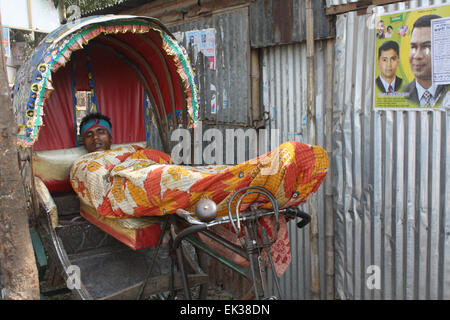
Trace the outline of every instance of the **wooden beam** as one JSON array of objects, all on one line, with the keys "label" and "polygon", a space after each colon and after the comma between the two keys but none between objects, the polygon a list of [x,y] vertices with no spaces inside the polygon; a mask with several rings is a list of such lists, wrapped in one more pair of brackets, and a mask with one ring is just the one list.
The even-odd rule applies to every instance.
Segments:
[{"label": "wooden beam", "polygon": [[[315,56],[314,33],[314,19],[313,0],[305,0],[306,18],[306,51],[307,73],[307,108],[308,130],[308,135],[309,143],[316,145],[316,112],[315,89]],[[310,245],[310,253],[311,257],[310,262],[310,274],[311,282],[310,286],[311,298],[314,300],[319,300],[321,295],[320,290],[319,253],[319,243],[318,226],[317,215],[310,211],[312,218],[309,229]],[[310,205],[310,210],[312,210]]]},{"label": "wooden beam", "polygon": [[378,6],[391,4],[393,3],[404,2],[404,0],[367,0],[365,1],[361,1],[338,5],[327,8],[326,9],[326,15],[334,15],[341,14],[354,11],[364,12],[365,13],[368,7],[372,5],[374,6]]},{"label": "wooden beam", "polygon": [[163,0],[155,0],[157,1],[152,1],[138,7],[127,10],[120,12],[120,14],[126,14],[145,15],[154,17],[158,17],[163,16],[169,13],[179,11],[186,11],[190,8],[198,4],[198,0],[175,0],[171,1]]}]

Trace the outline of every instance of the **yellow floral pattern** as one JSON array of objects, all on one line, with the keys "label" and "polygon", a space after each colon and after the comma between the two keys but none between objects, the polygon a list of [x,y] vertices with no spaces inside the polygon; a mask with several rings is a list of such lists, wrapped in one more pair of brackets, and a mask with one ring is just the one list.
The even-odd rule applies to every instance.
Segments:
[{"label": "yellow floral pattern", "polygon": [[[317,190],[326,175],[329,164],[326,151],[318,146],[312,146],[296,142],[286,142],[273,151],[259,157],[234,166],[187,166],[173,165],[170,157],[161,151],[146,149],[136,146],[130,146],[104,152],[96,152],[82,156],[71,167],[71,183],[74,190],[82,200],[96,208],[100,215],[115,218],[123,218],[133,216],[142,216],[163,215],[164,211],[173,214],[179,207],[192,212],[197,202],[203,198],[208,197],[217,203],[220,217],[228,213],[228,200],[236,190],[248,186],[262,186],[274,194],[280,207],[295,206],[305,202],[311,194]],[[255,194],[243,199],[243,211],[251,204],[255,202],[260,206],[269,206],[267,199],[262,199]]]}]

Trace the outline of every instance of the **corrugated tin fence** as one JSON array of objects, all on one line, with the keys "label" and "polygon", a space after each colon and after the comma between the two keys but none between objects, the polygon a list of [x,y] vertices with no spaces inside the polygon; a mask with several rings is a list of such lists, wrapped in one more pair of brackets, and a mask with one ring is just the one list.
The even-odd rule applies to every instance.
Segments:
[{"label": "corrugated tin fence", "polygon": [[[228,128],[251,126],[250,97],[250,47],[259,49],[261,89],[261,114],[264,113],[266,129],[279,129],[275,145],[290,140],[321,145],[329,152],[332,167],[323,185],[304,210],[317,216],[318,236],[318,256],[311,255],[310,227],[298,231],[292,223],[290,231],[293,262],[280,281],[284,299],[312,299],[311,289],[312,259],[319,259],[320,299],[450,299],[450,207],[449,200],[450,144],[449,139],[450,123],[448,111],[373,111],[375,33],[368,28],[368,15],[359,15],[355,12],[337,15],[335,40],[315,40],[315,79],[316,109],[312,118],[307,118],[307,58],[304,34],[304,10],[302,1],[293,1],[290,6],[295,13],[286,19],[291,19],[291,37],[281,24],[271,29],[264,24],[254,22],[263,16],[277,22],[278,12],[285,10],[286,3],[267,1],[255,1],[250,6],[185,22],[170,29],[175,33],[212,28],[216,29],[216,70],[208,69],[208,65],[194,60],[198,74],[202,104],[202,118],[207,120],[204,130],[214,127],[223,132]],[[415,1],[383,7],[388,12],[450,2],[446,1]],[[381,276],[380,289],[370,289],[367,283],[378,270]],[[328,6],[350,2],[334,1],[327,1]],[[217,105],[214,114],[210,105],[215,97]]]},{"label": "corrugated tin fence", "polygon": [[[315,129],[313,133],[306,117],[307,102],[306,97],[306,43],[274,46],[272,45],[287,42],[305,41],[305,9],[302,1],[258,1],[247,7],[221,12],[208,17],[190,20],[178,25],[171,26],[171,31],[178,35],[184,46],[189,49],[189,40],[186,36],[188,31],[215,29],[216,48],[215,52],[216,70],[211,70],[191,51],[190,55],[197,72],[200,90],[203,125],[203,131],[213,127],[218,129],[224,134],[225,130],[231,128],[250,128],[252,121],[251,114],[247,113],[250,108],[250,85],[248,81],[250,77],[250,47],[261,47],[259,52],[261,91],[261,111],[266,119],[265,128],[269,134],[265,148],[260,147],[260,154],[264,150],[269,151],[283,142],[293,140],[308,143],[316,139],[315,143],[331,149],[331,113],[332,83],[331,79],[333,47],[333,40],[318,41],[316,45],[316,60],[317,108],[315,116]],[[319,259],[320,294],[322,299],[334,297],[333,262],[332,248],[333,244],[331,176],[317,194],[304,209],[318,217],[319,254],[315,258]],[[311,299],[311,260],[310,231],[309,227],[299,231],[292,222],[290,229],[292,256],[293,262],[281,280],[283,299]],[[329,35],[329,24],[317,19],[315,23],[315,35]],[[219,274],[215,278],[226,278],[232,281],[237,280],[216,269]],[[211,113],[211,102],[215,97],[217,104],[215,113]],[[323,16],[323,6],[314,7]],[[272,129],[278,130],[278,135],[271,137]],[[272,19],[272,24],[260,23]],[[284,26],[290,20],[289,27]],[[249,159],[247,150],[245,159]],[[209,89],[214,87],[214,93]],[[286,11],[290,16],[286,17]]]},{"label": "corrugated tin fence", "polygon": [[[310,144],[315,135],[316,144],[323,146],[327,151],[331,151],[331,106],[330,100],[332,91],[331,74],[331,68],[326,61],[332,61],[333,49],[333,40],[316,41],[315,48],[315,64],[316,90],[317,94],[315,119],[316,127],[315,133],[310,131],[311,126],[308,122],[307,117],[306,49],[306,43],[271,47],[262,49],[262,101],[267,120],[266,128],[279,130],[276,144],[294,140]],[[316,194],[303,209],[307,212],[317,215],[319,238],[319,269],[320,299],[333,298],[334,281],[333,276],[333,232],[332,223],[333,215],[331,185],[332,178],[330,172],[322,186]],[[311,263],[310,226],[300,229],[290,222],[289,227],[292,255],[292,263],[281,279],[281,286],[284,299],[311,299]]]},{"label": "corrugated tin fence", "polygon": [[[374,111],[373,106],[375,33],[367,27],[368,15],[359,16],[355,12],[339,15],[336,24],[334,87],[332,164],[333,168],[333,204],[335,215],[335,281],[337,298],[344,299],[450,299],[450,209],[449,202],[450,178],[449,135],[450,125],[448,112],[434,111]],[[446,1],[413,1],[384,7],[386,13],[417,7],[450,2]],[[367,282],[379,270],[381,277],[380,288],[369,289]]]}]

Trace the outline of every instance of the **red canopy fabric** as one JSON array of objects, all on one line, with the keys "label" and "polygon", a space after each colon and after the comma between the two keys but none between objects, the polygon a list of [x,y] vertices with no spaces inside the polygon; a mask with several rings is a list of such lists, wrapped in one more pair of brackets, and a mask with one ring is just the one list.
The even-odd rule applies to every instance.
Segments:
[{"label": "red canopy fabric", "polygon": [[92,72],[98,104],[97,110],[111,118],[113,135],[113,143],[125,143],[145,140],[144,99],[144,90],[138,77],[130,65],[131,62],[120,56],[112,49],[93,44],[89,46],[89,50],[81,50],[74,52],[71,61],[64,67],[59,69],[53,76],[54,91],[46,102],[46,109],[43,126],[38,139],[34,146],[34,151],[68,148],[76,147],[73,109],[72,80],[71,68],[73,63],[75,86],[77,91],[90,91],[88,73],[88,53],[91,60]]}]

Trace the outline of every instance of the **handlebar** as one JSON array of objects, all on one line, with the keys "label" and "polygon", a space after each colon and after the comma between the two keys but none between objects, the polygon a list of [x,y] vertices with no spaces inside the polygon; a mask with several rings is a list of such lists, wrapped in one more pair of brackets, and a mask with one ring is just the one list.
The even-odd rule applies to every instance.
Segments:
[{"label": "handlebar", "polygon": [[[174,249],[178,248],[182,240],[187,236],[195,233],[204,231],[213,226],[220,224],[229,222],[228,217],[222,217],[207,223],[197,222],[197,224],[192,225],[182,230],[176,237],[174,241]],[[288,218],[293,218],[298,217],[302,219],[296,224],[299,229],[304,228],[311,220],[311,216],[305,212],[295,207],[292,207],[279,210],[280,213],[284,213]],[[245,216],[245,214],[241,216],[243,221],[244,220],[251,218],[261,217],[267,215],[273,214],[273,211],[266,211],[260,210],[258,215],[250,217]]]},{"label": "handlebar", "polygon": [[292,207],[284,209],[286,210],[285,214],[289,216],[292,216],[292,218],[297,217],[301,218],[303,220],[301,220],[297,223],[297,227],[300,228],[302,228],[309,224],[311,220],[311,216],[305,212],[300,210],[300,209],[293,207]]}]

